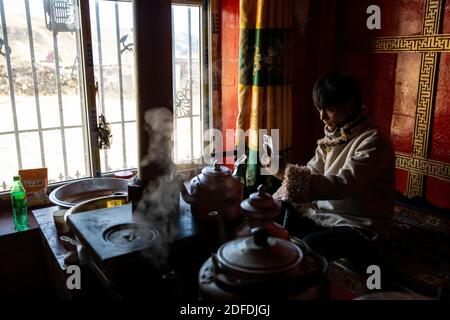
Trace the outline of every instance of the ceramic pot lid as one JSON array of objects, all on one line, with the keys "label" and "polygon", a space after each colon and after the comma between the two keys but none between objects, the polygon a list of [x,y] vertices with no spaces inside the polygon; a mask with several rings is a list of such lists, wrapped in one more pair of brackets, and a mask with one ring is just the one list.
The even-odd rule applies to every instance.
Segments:
[{"label": "ceramic pot lid", "polygon": [[288,241],[273,237],[269,237],[267,231],[262,228],[253,228],[251,237],[240,238],[226,243],[218,250],[217,257],[220,264],[231,271],[236,271],[248,274],[266,274],[277,273],[285,271],[295,267],[299,264],[303,257],[302,252],[299,247]]},{"label": "ceramic pot lid", "polygon": [[227,167],[225,166],[221,166],[216,160],[213,165],[209,166],[206,167],[202,169],[202,173],[205,175],[210,176],[227,176],[231,174],[231,170]]},{"label": "ceramic pot lid", "polygon": [[280,207],[277,206],[271,195],[266,192],[264,185],[259,185],[256,193],[251,194],[249,198],[241,202],[241,207],[242,209],[252,214],[256,214],[261,215],[265,217],[274,217],[278,215],[280,211]]}]

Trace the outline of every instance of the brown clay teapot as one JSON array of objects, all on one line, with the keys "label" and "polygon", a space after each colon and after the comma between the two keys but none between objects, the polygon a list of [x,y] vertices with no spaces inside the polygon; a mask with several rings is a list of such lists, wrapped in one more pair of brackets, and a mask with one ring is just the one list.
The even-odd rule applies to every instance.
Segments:
[{"label": "brown clay teapot", "polygon": [[270,236],[288,240],[289,239],[289,235],[288,231],[278,224],[273,221],[273,219],[282,213],[282,208],[280,203],[275,202],[272,196],[266,192],[266,189],[264,185],[259,185],[256,192],[251,194],[249,198],[241,202],[242,213],[247,219],[246,225],[237,233],[241,235],[245,234],[249,235],[252,228],[263,228],[268,232]]},{"label": "brown clay teapot", "polygon": [[265,228],[253,228],[249,237],[238,238],[224,244],[204,263],[199,272],[199,288],[200,298],[207,300],[238,299],[255,299],[259,298],[268,299],[316,299],[320,296],[327,267],[326,259],[314,254],[307,249],[302,249],[293,242],[269,236]]},{"label": "brown clay teapot", "polygon": [[272,196],[266,192],[266,189],[264,185],[259,185],[256,193],[252,193],[249,198],[241,202],[241,206],[243,213],[253,220],[270,220],[278,216],[281,212],[281,206],[275,202]]},{"label": "brown clay teapot", "polygon": [[214,223],[215,218],[210,215],[210,212],[217,211],[226,224],[237,221],[241,216],[240,202],[242,201],[243,193],[243,184],[231,174],[231,170],[228,167],[219,165],[216,160],[213,165],[203,168],[201,173],[190,180],[190,188],[189,192],[183,184],[181,187],[181,193],[184,200],[191,205],[191,210],[194,217],[201,222],[205,222]]}]

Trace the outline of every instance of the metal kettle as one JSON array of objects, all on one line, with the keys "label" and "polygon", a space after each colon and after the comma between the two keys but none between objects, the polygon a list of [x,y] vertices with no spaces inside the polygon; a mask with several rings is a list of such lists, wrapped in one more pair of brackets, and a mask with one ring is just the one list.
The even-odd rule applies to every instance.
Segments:
[{"label": "metal kettle", "polygon": [[220,165],[216,160],[213,165],[203,168],[201,173],[190,180],[190,191],[181,183],[181,193],[184,200],[191,205],[191,210],[193,215],[198,221],[208,223],[214,223],[215,217],[210,216],[210,212],[217,211],[227,225],[236,222],[241,216],[241,210],[240,206],[243,196],[243,186],[241,182],[231,174],[231,171],[228,167]]}]

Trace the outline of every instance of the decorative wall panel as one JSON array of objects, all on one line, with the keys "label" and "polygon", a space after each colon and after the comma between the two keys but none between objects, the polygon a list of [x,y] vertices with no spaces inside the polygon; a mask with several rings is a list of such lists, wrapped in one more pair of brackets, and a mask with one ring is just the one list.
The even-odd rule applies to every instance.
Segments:
[{"label": "decorative wall panel", "polygon": [[[449,58],[446,52],[450,52],[450,34],[441,32],[449,30],[449,9],[445,0],[425,0],[424,5],[421,34],[394,34],[372,39],[370,46],[373,52],[383,54],[398,54],[398,59],[395,103],[391,127],[391,135],[397,155],[396,167],[400,170],[408,172],[408,179],[406,195],[411,198],[422,198],[439,207],[450,208],[448,196],[444,196],[443,192],[450,192],[450,144],[450,134],[448,122],[449,80]],[[420,67],[418,72],[414,73],[416,63],[406,63],[407,68],[403,68],[404,60],[412,60],[411,53],[420,54]],[[411,126],[410,116],[414,116],[411,144],[411,148],[407,147]],[[411,90],[415,85],[415,81],[418,76],[417,91]],[[396,184],[398,189],[403,189],[403,185]],[[404,2],[400,2],[406,9],[408,5]],[[398,21],[401,25],[402,15]],[[418,24],[413,20],[413,25]]]}]

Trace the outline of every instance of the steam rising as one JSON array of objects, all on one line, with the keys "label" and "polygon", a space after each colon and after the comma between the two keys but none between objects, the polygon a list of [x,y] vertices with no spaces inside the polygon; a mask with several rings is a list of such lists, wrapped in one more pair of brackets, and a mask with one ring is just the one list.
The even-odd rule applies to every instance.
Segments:
[{"label": "steam rising", "polygon": [[175,178],[176,167],[171,158],[173,145],[172,141],[173,125],[172,113],[166,108],[149,109],[144,115],[145,123],[144,127],[150,138],[147,155],[141,161],[141,167],[150,167],[153,178],[146,187],[134,213],[137,222],[149,224],[160,232],[159,236],[148,250],[144,252],[144,256],[150,258],[155,266],[160,269],[166,269],[168,265],[169,244],[174,240],[177,233],[179,213],[179,188]]}]

